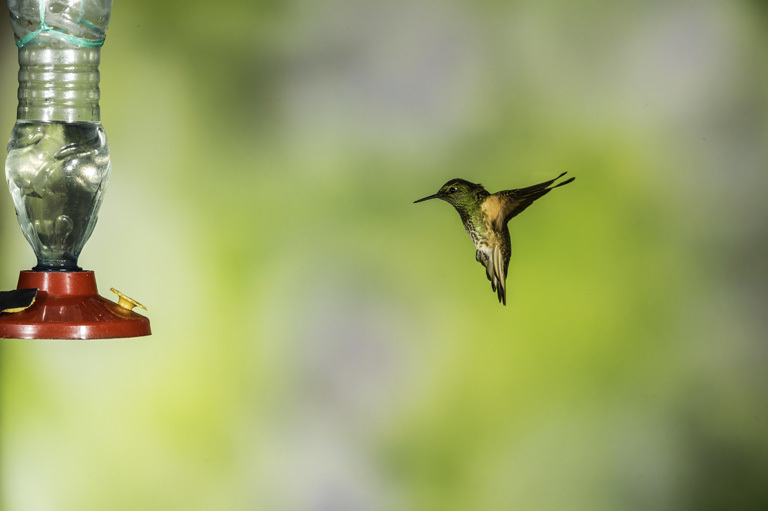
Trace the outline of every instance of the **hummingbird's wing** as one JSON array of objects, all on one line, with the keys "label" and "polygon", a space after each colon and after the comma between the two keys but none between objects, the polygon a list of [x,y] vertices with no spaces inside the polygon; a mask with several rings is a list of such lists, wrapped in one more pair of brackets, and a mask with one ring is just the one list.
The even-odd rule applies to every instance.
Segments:
[{"label": "hummingbird's wing", "polygon": [[501,227],[528,207],[536,200],[555,188],[572,182],[575,178],[568,179],[554,186],[550,186],[558,179],[567,173],[565,172],[551,180],[527,187],[518,189],[500,191],[494,194],[499,199],[499,212],[495,219],[495,226],[497,230],[501,230]]}]

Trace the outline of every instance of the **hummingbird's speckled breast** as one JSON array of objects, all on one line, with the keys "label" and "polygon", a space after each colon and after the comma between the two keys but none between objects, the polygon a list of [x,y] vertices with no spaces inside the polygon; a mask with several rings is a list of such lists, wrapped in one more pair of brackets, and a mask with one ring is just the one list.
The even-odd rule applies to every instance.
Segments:
[{"label": "hummingbird's speckled breast", "polygon": [[501,204],[498,197],[489,194],[480,204],[480,207],[475,209],[475,215],[462,215],[465,228],[473,242],[478,249],[482,248],[486,249],[497,242],[496,230],[494,228],[501,211]]},{"label": "hummingbird's speckled breast", "polygon": [[472,241],[477,248],[486,247],[495,242],[496,237],[492,225],[491,218],[481,213],[481,214],[474,217],[468,217],[464,223],[464,226]]}]

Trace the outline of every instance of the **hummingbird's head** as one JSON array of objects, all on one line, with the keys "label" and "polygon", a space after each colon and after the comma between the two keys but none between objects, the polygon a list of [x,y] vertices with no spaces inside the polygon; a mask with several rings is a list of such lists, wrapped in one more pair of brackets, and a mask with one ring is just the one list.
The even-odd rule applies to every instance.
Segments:
[{"label": "hummingbird's head", "polygon": [[484,188],[479,184],[472,183],[462,179],[457,178],[449,181],[442,186],[436,194],[414,201],[416,203],[435,198],[443,200],[458,208],[468,206],[476,203],[483,193],[487,194]]}]

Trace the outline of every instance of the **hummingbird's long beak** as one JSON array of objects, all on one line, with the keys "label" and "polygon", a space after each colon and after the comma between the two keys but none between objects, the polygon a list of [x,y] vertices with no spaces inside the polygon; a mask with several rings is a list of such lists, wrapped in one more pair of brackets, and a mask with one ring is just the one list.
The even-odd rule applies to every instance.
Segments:
[{"label": "hummingbird's long beak", "polygon": [[435,195],[428,196],[414,201],[414,203],[417,203],[431,199],[440,198],[440,194],[433,194]]}]

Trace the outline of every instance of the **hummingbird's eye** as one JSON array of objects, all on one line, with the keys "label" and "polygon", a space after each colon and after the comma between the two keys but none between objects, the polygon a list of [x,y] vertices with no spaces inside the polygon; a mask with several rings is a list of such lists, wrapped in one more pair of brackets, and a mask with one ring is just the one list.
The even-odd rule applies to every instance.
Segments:
[{"label": "hummingbird's eye", "polygon": [[447,191],[450,193],[454,193],[458,190],[457,189],[456,187],[452,187]]}]

